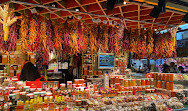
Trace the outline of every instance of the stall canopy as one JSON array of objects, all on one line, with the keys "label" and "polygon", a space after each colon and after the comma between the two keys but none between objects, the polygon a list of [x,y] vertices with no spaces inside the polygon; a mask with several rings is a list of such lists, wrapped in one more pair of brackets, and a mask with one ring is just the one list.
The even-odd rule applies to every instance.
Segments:
[{"label": "stall canopy", "polygon": [[172,1],[176,1],[177,0],[173,0],[169,3],[170,0],[166,2],[166,11],[165,13],[161,13],[158,18],[154,18],[149,15],[152,10],[156,4],[157,6],[158,0],[130,0],[133,2],[128,2],[122,4],[116,5],[118,4],[115,5],[113,10],[107,10],[106,7],[106,1],[108,0],[9,0],[1,0],[1,4],[8,3],[10,3],[11,7],[15,9],[15,11],[20,13],[23,14],[31,15],[33,13],[37,13],[48,19],[52,19],[54,21],[64,23],[67,18],[69,22],[82,20],[89,24],[93,24],[93,22],[101,22],[109,24],[115,24],[120,22],[119,18],[124,18],[124,25],[128,28],[136,29],[137,28],[146,28],[157,29],[159,28],[164,29],[171,25],[178,24],[182,23],[182,19],[187,12],[188,12],[186,8],[186,0],[178,3]]}]

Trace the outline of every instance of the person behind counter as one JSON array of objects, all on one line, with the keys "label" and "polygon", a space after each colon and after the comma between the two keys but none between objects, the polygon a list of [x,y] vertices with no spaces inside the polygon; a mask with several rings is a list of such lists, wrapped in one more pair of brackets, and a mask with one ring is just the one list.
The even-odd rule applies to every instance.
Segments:
[{"label": "person behind counter", "polygon": [[40,78],[41,77],[39,73],[37,68],[32,63],[28,61],[28,56],[26,52],[20,51],[15,51],[15,60],[16,64],[20,64],[22,67],[21,74],[19,78],[19,80],[24,81],[35,81],[35,80]]}]

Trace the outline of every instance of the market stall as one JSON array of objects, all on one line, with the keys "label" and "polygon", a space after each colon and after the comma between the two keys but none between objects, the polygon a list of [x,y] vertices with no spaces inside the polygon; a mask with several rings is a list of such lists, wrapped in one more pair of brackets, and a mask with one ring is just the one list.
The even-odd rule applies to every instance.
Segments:
[{"label": "market stall", "polygon": [[[2,0],[0,6],[0,110],[9,111],[36,111],[40,110],[49,111],[65,111],[69,110],[74,111],[114,110],[137,111],[137,110],[146,111],[155,111],[181,110],[185,109],[188,104],[187,82],[188,74],[178,74],[168,73],[150,72],[146,74],[131,72],[130,65],[131,58],[136,59],[147,59],[176,58],[181,65],[188,59],[181,59],[176,57],[176,34],[179,25],[187,21],[183,19],[187,11],[181,8],[167,4],[167,8],[166,12],[161,9],[157,17],[153,15],[153,6],[157,3],[146,0],[136,0],[127,2],[119,0],[115,2],[108,0],[67,0],[63,1],[59,0],[22,0],[14,1]],[[23,76],[25,72],[33,76]],[[167,30],[164,32],[161,30]]]}]

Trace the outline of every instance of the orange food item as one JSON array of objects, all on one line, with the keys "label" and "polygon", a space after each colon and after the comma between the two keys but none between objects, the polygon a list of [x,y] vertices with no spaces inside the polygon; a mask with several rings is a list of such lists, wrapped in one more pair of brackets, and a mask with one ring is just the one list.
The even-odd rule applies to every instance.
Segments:
[{"label": "orange food item", "polygon": [[115,76],[115,83],[119,83],[119,76]]},{"label": "orange food item", "polygon": [[169,81],[174,81],[174,74],[168,74],[168,77]]},{"label": "orange food item", "polygon": [[159,79],[157,82],[157,88],[162,88],[162,83]]},{"label": "orange food item", "polygon": [[174,88],[174,82],[167,82],[167,86],[166,84],[167,90],[173,90]]},{"label": "orange food item", "polygon": [[128,84],[128,80],[124,80],[124,87],[128,87],[129,85]]},{"label": "orange food item", "polygon": [[111,84],[115,84],[115,77],[111,77],[110,85]]},{"label": "orange food item", "polygon": [[142,79],[141,81],[141,85],[144,86],[145,86],[145,79]]},{"label": "orange food item", "polygon": [[136,84],[135,79],[132,79],[131,82],[131,86],[136,86]]},{"label": "orange food item", "polygon": [[120,85],[123,86],[124,84],[124,80],[125,79],[121,78],[119,80]]}]

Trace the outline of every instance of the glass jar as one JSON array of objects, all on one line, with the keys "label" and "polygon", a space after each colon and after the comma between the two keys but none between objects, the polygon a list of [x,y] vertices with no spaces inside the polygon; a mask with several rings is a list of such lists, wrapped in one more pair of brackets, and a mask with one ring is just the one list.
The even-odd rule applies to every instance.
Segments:
[{"label": "glass jar", "polygon": [[167,90],[173,90],[174,88],[174,82],[167,82]]},{"label": "glass jar", "polygon": [[84,68],[84,75],[88,75],[88,71],[87,68]]},{"label": "glass jar", "polygon": [[145,85],[151,85],[149,83],[149,79],[146,78],[145,81]]},{"label": "glass jar", "polygon": [[60,86],[61,91],[65,90],[65,85],[66,87],[65,83],[61,83]]},{"label": "glass jar", "polygon": [[174,81],[174,74],[168,74],[168,77],[169,81]]},{"label": "glass jar", "polygon": [[10,55],[10,64],[14,64],[15,62],[14,55]]},{"label": "glass jar", "polygon": [[150,78],[149,81],[150,87],[154,88],[154,78]]},{"label": "glass jar", "polygon": [[124,87],[128,87],[129,85],[128,84],[128,80],[124,80]]},{"label": "glass jar", "polygon": [[115,89],[119,89],[120,85],[120,83],[115,83]]},{"label": "glass jar", "polygon": [[144,86],[145,86],[145,79],[141,79],[141,85]]},{"label": "glass jar", "polygon": [[120,86],[124,86],[124,79],[122,78],[119,79]]},{"label": "glass jar", "polygon": [[[72,81],[67,81],[67,87],[68,89],[72,89]],[[75,79],[76,84],[80,83],[79,82],[78,78],[76,81]]]},{"label": "glass jar", "polygon": [[115,83],[119,83],[119,76],[115,76]]},{"label": "glass jar", "polygon": [[141,79],[138,79],[136,80],[137,86],[141,86]]},{"label": "glass jar", "polygon": [[2,63],[5,64],[7,63],[7,55],[2,55]]},{"label": "glass jar", "polygon": [[110,84],[115,84],[115,77],[111,77],[110,80]]},{"label": "glass jar", "polygon": [[159,80],[157,80],[157,88],[162,88],[162,82]]},{"label": "glass jar", "polygon": [[131,79],[128,79],[128,86],[131,87]]},{"label": "glass jar", "polygon": [[136,86],[136,84],[135,79],[131,79],[131,86]]}]

